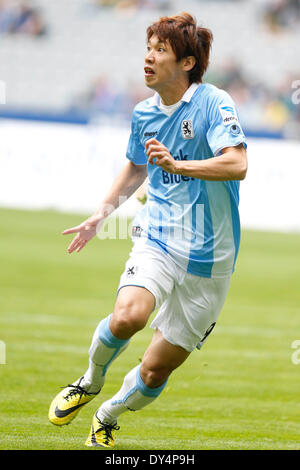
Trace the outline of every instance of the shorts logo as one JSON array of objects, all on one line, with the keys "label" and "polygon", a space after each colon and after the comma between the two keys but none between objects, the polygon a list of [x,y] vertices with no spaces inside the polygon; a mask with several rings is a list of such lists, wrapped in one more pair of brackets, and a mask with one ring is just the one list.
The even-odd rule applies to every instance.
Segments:
[{"label": "shorts logo", "polygon": [[139,226],[133,226],[132,229],[132,237],[141,237],[142,232],[142,228]]},{"label": "shorts logo", "polygon": [[185,139],[193,139],[194,137],[194,133],[193,124],[191,120],[183,120],[181,125],[181,129],[182,137]]},{"label": "shorts logo", "polygon": [[137,267],[135,266],[131,266],[133,267],[128,267],[126,271],[126,276],[131,278],[135,276],[137,272]]}]

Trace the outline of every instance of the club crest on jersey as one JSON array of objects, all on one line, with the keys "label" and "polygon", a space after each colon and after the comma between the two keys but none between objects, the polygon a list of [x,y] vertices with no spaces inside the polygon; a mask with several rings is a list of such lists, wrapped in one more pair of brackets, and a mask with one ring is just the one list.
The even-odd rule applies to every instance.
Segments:
[{"label": "club crest on jersey", "polygon": [[183,120],[181,125],[181,129],[182,137],[185,139],[193,139],[194,137],[194,133],[193,124],[191,120]]}]

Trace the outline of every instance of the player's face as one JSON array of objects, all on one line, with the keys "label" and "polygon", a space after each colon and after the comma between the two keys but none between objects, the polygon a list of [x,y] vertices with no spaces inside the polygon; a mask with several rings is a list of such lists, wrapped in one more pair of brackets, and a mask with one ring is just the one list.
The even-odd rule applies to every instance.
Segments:
[{"label": "player's face", "polygon": [[147,51],[145,57],[145,65],[144,69],[145,73],[145,83],[148,87],[153,89],[160,93],[169,87],[173,87],[176,82],[184,77],[184,72],[182,68],[181,62],[178,62],[170,44],[169,41],[161,42],[155,34],[150,39],[147,45]]}]

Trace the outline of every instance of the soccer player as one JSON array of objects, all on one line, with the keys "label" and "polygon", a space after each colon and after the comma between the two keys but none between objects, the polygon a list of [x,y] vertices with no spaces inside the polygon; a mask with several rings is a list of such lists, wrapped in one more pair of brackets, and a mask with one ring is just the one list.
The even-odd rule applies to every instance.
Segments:
[{"label": "soccer player", "polygon": [[118,208],[120,196],[130,197],[149,176],[147,203],[137,215],[133,225],[133,247],[120,280],[116,302],[112,314],[101,320],[94,333],[89,352],[89,367],[82,377],[62,390],[54,399],[50,407],[49,420],[56,425],[68,424],[85,404],[92,400],[102,389],[109,366],[128,346],[131,338],[136,332],[144,328],[152,312],[160,308],[151,325],[154,330],[153,338],[141,362],[125,376],[122,387],[113,397],[102,404],[93,417],[91,430],[85,445],[92,446],[113,447],[119,415],[129,410],[139,410],[153,402],[162,392],[172,371],[181,365],[195,348],[200,349],[215,325],[227,295],[238,252],[240,239],[239,203],[239,180],[244,180],[247,170],[246,143],[235,105],[227,93],[210,84],[203,83],[202,78],[208,66],[212,39],[211,31],[198,25],[190,14],[183,12],[176,16],[161,18],[147,28],[147,48],[145,58],[145,84],[156,92],[153,97],[138,104],[133,111],[131,133],[127,150],[127,163],[116,178],[109,192],[94,215],[75,227],[65,230],[64,234],[76,234],[68,249],[69,253],[78,252],[95,236],[99,227],[114,208]]}]

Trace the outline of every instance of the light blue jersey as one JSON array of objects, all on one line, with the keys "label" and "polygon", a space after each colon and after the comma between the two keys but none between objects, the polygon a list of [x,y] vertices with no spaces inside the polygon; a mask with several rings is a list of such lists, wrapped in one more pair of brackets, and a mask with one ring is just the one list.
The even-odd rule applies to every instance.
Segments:
[{"label": "light blue jersey", "polygon": [[[149,179],[147,203],[136,216],[133,225],[133,235],[145,237],[146,243],[161,249],[168,253],[176,263],[189,273],[204,277],[225,277],[233,273],[240,242],[240,224],[238,208],[239,200],[239,181],[207,181],[190,177],[168,173],[158,166],[148,164],[148,175]],[[228,93],[209,84],[192,84],[181,100],[181,106],[169,117],[158,108],[160,97],[157,93],[151,98],[140,103],[134,108],[131,131],[127,152],[127,158],[134,163],[140,165],[146,164],[148,159],[145,149],[145,142],[153,137],[167,147],[175,160],[202,160],[218,156],[223,148],[243,143],[246,148],[245,137],[239,122],[235,105]]]}]

